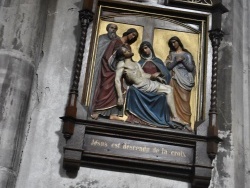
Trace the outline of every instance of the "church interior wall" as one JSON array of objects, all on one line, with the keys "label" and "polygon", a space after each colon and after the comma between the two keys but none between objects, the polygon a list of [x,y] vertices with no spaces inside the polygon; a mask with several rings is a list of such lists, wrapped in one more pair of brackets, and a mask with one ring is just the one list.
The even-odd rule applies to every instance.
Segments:
[{"label": "church interior wall", "polygon": [[[15,187],[20,188],[43,188],[47,187],[84,188],[185,188],[191,187],[189,183],[176,180],[146,175],[125,172],[111,171],[100,169],[81,167],[77,175],[69,174],[62,168],[63,147],[66,143],[62,133],[62,121],[58,118],[64,115],[66,105],[72,77],[73,66],[77,51],[78,42],[80,34],[80,26],[78,18],[78,11],[81,10],[82,4],[81,0],[73,0],[69,1],[61,0],[52,0],[48,2],[46,24],[42,45],[39,52],[35,52],[41,55],[35,61],[34,70],[32,80],[32,85],[28,109],[25,123],[23,128],[24,132],[24,136],[21,149],[22,153],[20,160],[19,169],[17,172],[17,179]],[[250,47],[249,24],[250,11],[249,8],[250,2],[246,0],[232,1],[234,0],[222,0],[225,7],[229,9],[229,12],[224,14],[222,20],[222,29],[225,33],[219,52],[218,79],[218,117],[219,135],[223,140],[219,145],[218,155],[213,162],[214,169],[212,173],[210,188],[247,188],[250,184],[250,159],[249,100],[249,51]],[[80,89],[83,85],[86,71],[88,52],[93,25],[90,24],[85,50],[80,85]],[[161,1],[148,0],[144,2],[152,5],[163,6]]]}]

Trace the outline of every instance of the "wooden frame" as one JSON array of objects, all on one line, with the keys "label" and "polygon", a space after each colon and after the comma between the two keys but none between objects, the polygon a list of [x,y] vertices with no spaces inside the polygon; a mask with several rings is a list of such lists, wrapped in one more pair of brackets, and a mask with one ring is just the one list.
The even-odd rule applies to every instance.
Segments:
[{"label": "wooden frame", "polygon": [[[77,172],[80,166],[100,167],[107,169],[123,171],[129,171],[152,175],[169,177],[183,181],[187,181],[191,183],[193,187],[208,187],[210,181],[212,168],[211,161],[215,156],[217,151],[217,145],[219,141],[216,122],[216,75],[218,59],[217,60],[218,48],[223,34],[217,27],[218,23],[213,23],[212,17],[221,13],[226,10],[216,4],[217,9],[212,5],[207,8],[194,8],[192,12],[186,1],[179,9],[180,0],[177,4],[173,1],[165,7],[157,7],[145,5],[127,3],[118,1],[99,0],[97,3],[96,15],[95,17],[90,50],[87,70],[88,79],[85,78],[84,90],[81,104],[77,102],[79,77],[81,70],[81,61],[84,50],[87,30],[89,23],[93,20],[93,15],[91,11],[87,9],[83,9],[80,13],[80,18],[82,25],[82,33],[81,38],[73,82],[65,115],[62,119],[64,120],[63,131],[64,135],[67,141],[64,152],[64,168],[68,171],[73,171]],[[185,33],[195,33],[199,35],[198,40],[200,46],[194,49],[200,49],[197,55],[198,65],[197,89],[194,95],[200,99],[195,103],[196,115],[193,122],[194,132],[189,132],[182,130],[170,129],[141,125],[137,125],[104,119],[94,120],[90,117],[91,104],[94,81],[95,59],[98,35],[100,35],[99,28],[101,22],[104,21],[126,24],[134,24],[132,20],[124,22],[124,19],[115,19],[117,12],[122,12],[123,17],[135,16],[136,17],[149,17],[159,20],[164,20],[160,23],[177,23],[179,30],[174,32],[181,32],[180,28],[186,28]],[[209,62],[208,47],[208,33],[211,28],[210,35],[213,51],[212,62]],[[170,31],[171,29],[156,27],[156,29],[163,29]],[[213,94],[210,96],[210,90]]]}]

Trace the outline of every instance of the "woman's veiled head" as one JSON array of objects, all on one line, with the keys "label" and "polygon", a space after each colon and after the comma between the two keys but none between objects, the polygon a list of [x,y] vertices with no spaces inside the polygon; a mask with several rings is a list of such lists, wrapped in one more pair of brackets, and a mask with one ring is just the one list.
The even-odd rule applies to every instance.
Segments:
[{"label": "woman's veiled head", "polygon": [[[140,45],[140,46],[138,51],[141,57],[144,58],[149,57],[151,55],[153,57],[155,57],[155,54],[151,43],[147,41],[143,41]],[[150,49],[150,53],[149,51]]]}]

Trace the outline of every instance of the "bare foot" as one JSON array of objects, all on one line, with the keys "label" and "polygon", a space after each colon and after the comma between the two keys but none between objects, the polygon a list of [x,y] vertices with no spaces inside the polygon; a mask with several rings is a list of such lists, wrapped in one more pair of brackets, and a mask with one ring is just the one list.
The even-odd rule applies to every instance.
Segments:
[{"label": "bare foot", "polygon": [[109,119],[112,120],[125,121],[127,120],[128,116],[125,115],[121,117],[116,115],[110,115]]},{"label": "bare foot", "polygon": [[99,116],[99,114],[95,113],[91,115],[92,119],[93,119],[97,120]]}]

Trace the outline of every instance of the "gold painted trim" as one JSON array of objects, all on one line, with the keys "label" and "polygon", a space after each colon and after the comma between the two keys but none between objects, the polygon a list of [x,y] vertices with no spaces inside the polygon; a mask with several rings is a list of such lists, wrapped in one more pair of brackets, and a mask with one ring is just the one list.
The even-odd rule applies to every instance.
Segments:
[{"label": "gold painted trim", "polygon": [[[197,115],[195,119],[195,121],[199,121],[200,116],[201,118],[202,108],[201,110],[202,104],[203,94],[203,90],[202,86],[204,85],[199,84],[198,90],[197,93],[197,97],[199,100],[197,103],[196,113]],[[201,30],[201,35],[199,35],[200,46],[201,44],[205,44],[204,41],[205,43],[204,36],[204,30],[205,24],[204,26],[204,21],[202,21]],[[204,82],[202,73],[204,69],[204,65],[205,67],[204,63],[203,64],[203,65],[201,64],[199,66],[199,80],[203,80],[203,82]],[[202,50],[201,48],[198,59],[200,63],[201,63],[204,62],[203,56],[204,58],[204,46]]]},{"label": "gold painted trim", "polygon": [[[102,5],[100,5],[100,7],[98,11],[98,13],[97,26],[95,33],[94,44],[93,53],[90,63],[91,63],[90,66],[89,76],[88,78],[86,74],[85,77],[85,79],[89,79],[88,85],[86,86],[84,86],[84,88],[87,87],[85,92],[86,93],[86,97],[85,102],[84,100],[86,106],[89,106],[90,104],[90,100],[91,92],[93,84],[94,70],[95,65],[96,53],[97,44],[98,36],[97,36],[98,34],[100,22],[100,18]],[[87,63],[89,63],[88,60]]]}]

